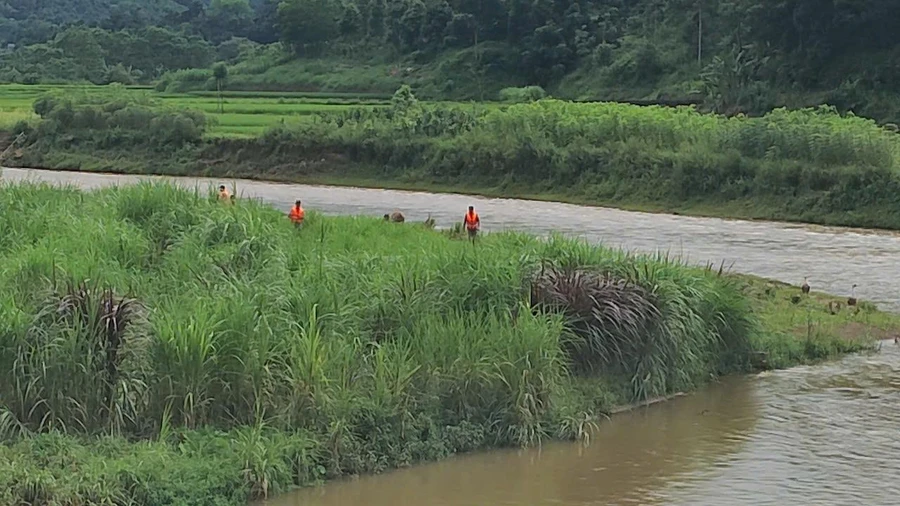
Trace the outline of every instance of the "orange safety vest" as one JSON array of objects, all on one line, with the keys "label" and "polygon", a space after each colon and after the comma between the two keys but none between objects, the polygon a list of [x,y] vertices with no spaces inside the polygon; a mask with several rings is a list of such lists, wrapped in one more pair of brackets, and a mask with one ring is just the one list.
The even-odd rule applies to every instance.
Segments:
[{"label": "orange safety vest", "polygon": [[468,213],[467,211],[464,221],[465,225],[468,230],[475,230],[479,228],[480,224],[480,218],[476,212]]},{"label": "orange safety vest", "polygon": [[300,206],[292,206],[289,216],[290,220],[295,223],[302,223],[305,217],[305,213],[304,209]]}]

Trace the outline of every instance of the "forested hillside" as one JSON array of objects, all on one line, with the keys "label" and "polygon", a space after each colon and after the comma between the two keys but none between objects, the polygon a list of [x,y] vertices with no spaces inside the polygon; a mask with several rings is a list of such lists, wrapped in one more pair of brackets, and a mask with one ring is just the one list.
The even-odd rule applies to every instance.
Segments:
[{"label": "forested hillside", "polygon": [[[900,92],[900,46],[893,32],[900,23],[900,2],[857,0],[385,0],[0,0],[0,41],[6,49],[1,55],[0,81],[25,82],[70,81],[148,83],[162,79],[161,87],[214,87],[210,67],[216,60],[231,64],[229,82],[232,89],[315,89],[390,92],[405,81],[422,97],[495,99],[502,87],[538,85],[558,97],[589,99],[695,99],[720,112],[761,112],[779,105],[799,106],[827,103],[884,121],[897,121],[896,94]],[[204,69],[172,74],[176,69]]]}]

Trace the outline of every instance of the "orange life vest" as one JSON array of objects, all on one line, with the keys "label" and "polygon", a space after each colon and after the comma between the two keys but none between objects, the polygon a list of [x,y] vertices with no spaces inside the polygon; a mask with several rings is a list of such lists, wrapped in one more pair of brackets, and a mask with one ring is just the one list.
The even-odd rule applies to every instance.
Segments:
[{"label": "orange life vest", "polygon": [[293,222],[298,224],[303,222],[305,215],[304,209],[300,206],[294,205],[289,214],[289,219]]},{"label": "orange life vest", "polygon": [[467,212],[464,221],[465,225],[468,230],[474,230],[480,227],[480,219],[477,213],[473,211],[472,213]]}]

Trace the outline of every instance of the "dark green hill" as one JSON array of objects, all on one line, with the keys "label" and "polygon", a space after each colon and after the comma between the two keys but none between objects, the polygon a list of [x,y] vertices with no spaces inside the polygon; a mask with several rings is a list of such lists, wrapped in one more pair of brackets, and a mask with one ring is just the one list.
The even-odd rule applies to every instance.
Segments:
[{"label": "dark green hill", "polygon": [[[683,101],[702,100],[709,108],[726,113],[758,113],[779,105],[802,106],[826,103],[889,123],[898,121],[894,97],[900,92],[900,44],[893,33],[900,24],[900,2],[873,0],[288,0],[157,0],[145,3],[134,0],[2,0],[0,12],[0,42],[25,46],[56,41],[72,22],[105,29],[113,39],[154,27],[170,29],[172,38],[198,37],[218,49],[214,57],[232,64],[230,86],[240,89],[366,91],[391,92],[401,83],[411,84],[422,98],[493,99],[503,87],[539,85],[555,96],[583,99]],[[125,58],[104,57],[102,61],[64,62],[44,70],[36,66],[48,58],[42,54],[1,57],[0,80],[23,82],[78,79],[104,83],[111,61],[142,70],[131,78],[145,82],[156,79],[162,71],[185,68],[185,62],[154,61],[154,72]],[[209,86],[208,75],[198,72],[166,78],[181,89]],[[54,68],[93,67],[60,75]],[[252,44],[278,42],[277,47],[259,48]],[[209,67],[205,57],[188,66]]]}]

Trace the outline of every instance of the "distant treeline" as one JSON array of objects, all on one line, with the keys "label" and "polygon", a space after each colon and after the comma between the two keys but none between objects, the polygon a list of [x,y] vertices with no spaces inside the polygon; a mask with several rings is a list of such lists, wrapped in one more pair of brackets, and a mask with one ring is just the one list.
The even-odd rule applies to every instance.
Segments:
[{"label": "distant treeline", "polygon": [[[417,87],[428,73],[431,97],[456,98],[493,98],[502,87],[538,85],[558,97],[639,100],[701,98],[710,109],[720,112],[764,112],[780,105],[805,106],[826,103],[885,121],[897,122],[900,45],[893,33],[900,24],[900,3],[869,0],[842,2],[751,0],[717,2],[710,0],[601,0],[585,1],[539,0],[343,0],[152,0],[52,0],[44,2],[5,0],[0,1],[0,45],[15,44],[0,57],[0,80],[20,82],[74,80],[96,82],[153,80],[169,69],[208,68],[215,59],[238,65],[233,73],[243,89],[308,89],[351,66],[349,74],[366,74],[364,78],[348,79],[340,91],[383,91],[396,88],[397,80]],[[314,57],[326,63],[287,71],[273,70],[281,79],[264,73],[289,61],[307,61]],[[390,66],[369,74],[361,60]],[[254,46],[283,42],[264,51]],[[208,84],[195,78],[195,88]]]}]

